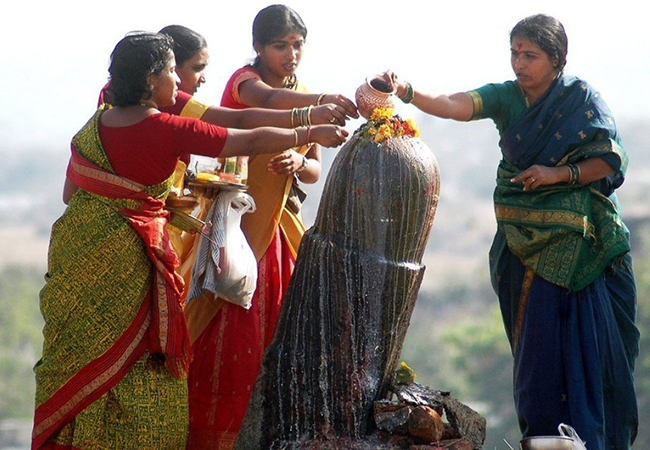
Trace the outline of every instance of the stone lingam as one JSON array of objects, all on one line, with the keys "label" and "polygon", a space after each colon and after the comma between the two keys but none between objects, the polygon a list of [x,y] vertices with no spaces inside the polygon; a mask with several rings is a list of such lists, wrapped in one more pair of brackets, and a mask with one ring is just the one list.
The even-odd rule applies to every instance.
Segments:
[{"label": "stone lingam", "polygon": [[339,152],[329,172],[315,223],[303,237],[294,273],[284,299],[274,338],[263,359],[263,363],[236,446],[236,450],[343,449],[367,449],[394,448],[380,442],[374,434],[373,407],[375,401],[385,397],[397,365],[425,269],[421,262],[430,233],[439,196],[439,169],[434,155],[421,139],[413,121],[403,121],[389,110],[378,109]]}]

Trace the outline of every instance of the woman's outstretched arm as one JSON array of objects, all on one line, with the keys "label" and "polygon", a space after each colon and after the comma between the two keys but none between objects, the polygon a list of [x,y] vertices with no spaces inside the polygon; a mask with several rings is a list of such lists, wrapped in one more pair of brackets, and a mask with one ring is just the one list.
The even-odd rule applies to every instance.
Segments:
[{"label": "woman's outstretched arm", "polygon": [[428,114],[442,118],[446,118],[461,121],[467,121],[471,119],[474,109],[473,102],[469,94],[462,92],[451,94],[437,94],[429,93],[414,89],[410,84],[399,79],[395,73],[391,71],[386,71],[383,76],[390,84],[396,88],[396,95],[402,99],[409,99],[411,103],[419,109]]}]

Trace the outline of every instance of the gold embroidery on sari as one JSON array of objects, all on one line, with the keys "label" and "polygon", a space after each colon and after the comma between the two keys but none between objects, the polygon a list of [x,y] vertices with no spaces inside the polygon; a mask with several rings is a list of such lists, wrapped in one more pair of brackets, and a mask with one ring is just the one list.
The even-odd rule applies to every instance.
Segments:
[{"label": "gold embroidery on sari", "polygon": [[527,268],[524,275],[519,302],[517,320],[515,326],[515,330],[513,342],[515,350],[517,348],[519,335],[524,314],[526,309],[527,303],[528,298],[532,284],[535,274],[533,270],[529,268]]}]

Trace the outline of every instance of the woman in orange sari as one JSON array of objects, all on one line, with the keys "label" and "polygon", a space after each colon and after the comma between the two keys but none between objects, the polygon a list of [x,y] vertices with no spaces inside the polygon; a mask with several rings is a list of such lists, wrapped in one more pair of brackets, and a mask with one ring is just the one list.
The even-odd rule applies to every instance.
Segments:
[{"label": "woman in orange sari", "polygon": [[[159,31],[168,35],[174,40],[174,55],[177,63],[176,72],[180,80],[175,104],[161,110],[171,114],[199,119],[220,126],[245,129],[249,129],[261,126],[270,126],[288,128],[298,126],[291,118],[291,110],[274,110],[258,108],[251,108],[244,110],[204,104],[196,100],[194,96],[202,84],[206,82],[205,72],[210,58],[206,39],[200,33],[181,25],[167,25]],[[181,230],[170,225],[172,242],[181,260],[179,271],[187,284],[189,284],[198,245],[197,235],[186,233],[181,237]],[[346,110],[342,107],[333,103],[323,104],[312,110],[312,124],[331,124],[344,125],[347,119]],[[202,220],[206,218],[212,204],[212,192],[207,190],[203,192],[198,192],[200,204],[196,217]],[[189,154],[187,161],[179,161],[174,184],[178,192],[182,186],[189,158]]]},{"label": "woman in orange sari", "polygon": [[[271,341],[283,296],[294,268],[297,251],[305,229],[300,213],[301,193],[297,182],[315,183],[321,175],[320,150],[318,146],[305,145],[263,157],[254,157],[249,160],[248,192],[255,200],[257,211],[242,217],[242,228],[258,261],[258,282],[250,310],[208,296],[187,300],[186,315],[195,353],[189,376],[190,404],[190,434],[187,449],[202,448],[229,449],[233,447],[249,402],[251,391],[261,365],[262,354]],[[302,56],[307,30],[299,14],[284,5],[273,5],[259,12],[253,23],[254,48],[258,56],[253,64],[242,68],[234,73],[227,84],[222,100],[222,106],[237,109],[256,107],[276,109],[292,109],[293,125],[307,124],[314,109],[319,104],[332,103],[343,109],[348,116],[359,117],[355,104],[343,95],[311,94],[297,82],[295,73]]]},{"label": "woman in orange sari", "polygon": [[325,125],[293,130],[262,128],[250,131],[232,130],[160,112],[160,108],[174,104],[177,91],[174,60],[169,37],[154,33],[139,33],[126,36],[114,49],[110,67],[113,108],[101,107],[74,138],[64,192],[67,209],[53,226],[49,250],[47,282],[40,295],[40,307],[45,320],[43,355],[36,365],[36,407],[31,449],[58,449],[81,450],[130,448],[149,449],[184,449],[188,425],[186,378],[191,356],[190,344],[180,299],[184,283],[175,271],[178,261],[165,230],[170,214],[163,208],[176,164],[189,147],[194,153],[212,156],[255,154],[314,140],[328,146],[340,144],[346,133],[338,127]]}]

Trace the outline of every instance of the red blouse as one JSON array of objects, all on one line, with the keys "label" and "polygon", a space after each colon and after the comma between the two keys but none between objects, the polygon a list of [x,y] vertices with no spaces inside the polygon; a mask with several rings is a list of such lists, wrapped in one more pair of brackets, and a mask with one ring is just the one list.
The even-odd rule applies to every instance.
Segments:
[{"label": "red blouse", "polygon": [[239,87],[242,82],[252,79],[262,80],[260,74],[250,66],[244,66],[236,71],[230,78],[227,83],[221,100],[221,106],[236,109],[244,109],[250,106],[243,103],[239,96]]},{"label": "red blouse", "polygon": [[163,181],[172,174],[180,157],[189,153],[213,157],[217,157],[221,153],[227,137],[227,129],[195,119],[181,117],[165,113],[156,113],[136,124],[125,127],[110,127],[102,125],[100,120],[99,132],[103,147],[116,174],[144,185],[153,185]]}]

